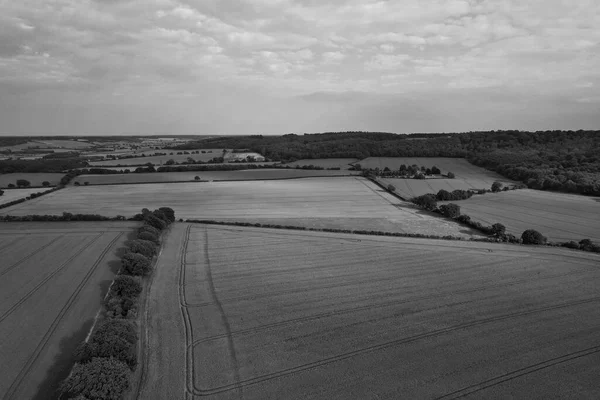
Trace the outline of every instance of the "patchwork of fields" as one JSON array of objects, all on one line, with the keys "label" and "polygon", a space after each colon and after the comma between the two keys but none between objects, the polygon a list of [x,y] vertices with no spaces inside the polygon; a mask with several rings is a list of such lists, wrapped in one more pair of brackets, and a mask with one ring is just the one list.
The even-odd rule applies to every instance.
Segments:
[{"label": "patchwork of fields", "polygon": [[273,181],[202,182],[159,184],[144,184],[70,187],[28,202],[0,210],[0,215],[61,214],[65,211],[73,213],[90,213],[111,216],[132,216],[145,207],[152,209],[164,206],[172,207],[176,212],[178,218],[186,218],[262,222],[346,229],[362,229],[424,234],[429,235],[472,237],[480,234],[455,223],[424,213],[413,205],[399,200],[364,178],[340,177],[336,178],[311,178]]},{"label": "patchwork of fields", "polygon": [[591,239],[596,242],[600,242],[600,198],[524,189],[520,190],[475,196],[467,200],[456,202],[461,208],[461,212],[468,215],[474,220],[490,225],[497,222],[504,224],[508,232],[520,236],[522,232],[528,229],[538,230],[552,241],[568,241],[573,240],[578,242],[582,239]]},{"label": "patchwork of fields", "polygon": [[384,179],[385,183],[394,185],[398,194],[407,199],[427,193],[436,193],[442,189],[450,191],[458,189],[464,190],[471,189],[490,189],[493,182],[499,181],[506,185],[513,185],[519,183],[514,181],[507,179],[494,172],[486,170],[471,164],[466,159],[450,158],[416,158],[394,157],[371,157],[358,162],[364,168],[379,168],[383,170],[386,167],[397,170],[402,164],[424,166],[428,168],[435,166],[441,169],[443,175],[452,172],[456,175],[454,179],[428,179],[424,180],[406,179]]},{"label": "patchwork of fields", "polygon": [[16,181],[19,179],[24,179],[29,181],[32,186],[42,186],[43,181],[48,181],[51,186],[55,186],[59,184],[61,179],[66,174],[58,173],[13,173],[9,174],[0,174],[0,188],[6,188],[10,184],[16,185]]},{"label": "patchwork of fields", "polygon": [[142,183],[190,182],[195,180],[196,175],[202,180],[251,180],[284,179],[311,177],[344,176],[351,175],[351,171],[308,170],[284,169],[247,169],[249,170],[227,171],[197,171],[175,172],[135,173],[107,175],[80,175],[72,181],[82,184],[87,181],[90,185],[107,184]]},{"label": "patchwork of fields", "polygon": [[116,252],[123,244],[127,235],[138,224],[129,222],[111,223],[5,223],[0,225],[0,361],[0,399],[49,399],[61,378],[66,377],[72,364],[75,347],[85,338],[113,276],[120,266]]},{"label": "patchwork of fields", "polygon": [[597,334],[600,326],[598,255],[558,249],[517,247],[509,245],[455,242],[243,228],[229,228],[177,223],[168,237],[157,266],[151,291],[147,324],[148,344],[144,365],[145,377],[138,399],[193,398],[226,399],[289,399],[446,398],[510,398],[533,392],[537,398],[599,398],[600,350]]},{"label": "patchwork of fields", "polygon": [[[99,167],[109,165],[143,165],[150,162],[156,165],[162,165],[171,159],[177,162],[187,161],[189,157],[197,161],[206,162],[216,157],[223,157],[223,149],[211,149],[203,150],[206,153],[202,153],[202,150],[198,154],[177,154],[177,152],[184,152],[180,150],[163,149],[161,150],[153,150],[134,153],[139,155],[144,154],[153,154],[156,152],[165,153],[168,155],[154,155],[142,157],[128,158],[113,160],[98,161],[90,162],[90,165]],[[240,153],[232,153],[230,150],[225,157],[226,160],[235,160],[245,158],[249,156],[259,157],[263,158],[260,154],[252,152]]]},{"label": "patchwork of fields", "polygon": [[338,167],[343,170],[347,170],[351,167],[353,163],[360,162],[360,160],[355,158],[330,158],[328,159],[304,159],[295,161],[290,163],[286,163],[285,165],[289,165],[293,167],[298,166],[307,166],[312,165],[325,168],[334,168]]}]

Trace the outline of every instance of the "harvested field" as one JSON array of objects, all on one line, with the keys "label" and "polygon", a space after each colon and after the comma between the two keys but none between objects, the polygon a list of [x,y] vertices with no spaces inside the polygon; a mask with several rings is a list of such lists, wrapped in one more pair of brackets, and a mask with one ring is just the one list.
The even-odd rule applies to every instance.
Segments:
[{"label": "harvested field", "polygon": [[81,175],[75,178],[72,183],[77,182],[83,184],[87,181],[90,185],[107,184],[140,183],[157,183],[180,182],[187,182],[194,181],[195,176],[199,176],[202,181],[210,180],[224,181],[279,179],[301,178],[310,177],[345,176],[350,175],[349,171],[329,171],[325,170],[315,171],[289,169],[252,169],[248,170],[228,171],[197,171],[175,172],[135,173],[112,175]]},{"label": "harvested field", "polygon": [[5,189],[3,194],[0,198],[0,205],[8,203],[12,201],[24,198],[28,196],[33,193],[43,192],[50,189],[40,188],[35,188],[33,189]]},{"label": "harvested field", "polygon": [[[345,229],[365,229],[433,235],[470,237],[479,234],[452,221],[439,218],[423,212],[413,205],[398,199],[364,178],[348,177],[331,177],[265,181],[203,182],[91,186],[70,187],[28,202],[0,210],[0,215],[61,214],[65,211],[76,213],[91,213],[109,216],[132,216],[145,206],[150,209],[166,206],[172,207],[179,218],[187,218],[277,223],[286,225],[289,219],[303,226],[314,226]],[[251,174],[255,171],[238,171],[242,174]]]},{"label": "harvested field", "polygon": [[61,179],[66,174],[58,173],[12,173],[10,174],[0,174],[0,188],[6,188],[10,184],[16,185],[16,181],[19,179],[23,179],[28,180],[31,184],[31,186],[37,186],[41,187],[43,182],[47,180],[50,184],[50,186],[55,186],[59,184]]},{"label": "harvested field", "polygon": [[67,375],[73,360],[75,347],[84,340],[111,281],[121,264],[116,252],[122,246],[128,233],[132,232],[137,223],[124,222],[62,223],[51,222],[47,223],[3,223],[0,227],[0,249],[2,256],[0,264],[0,357],[0,399],[49,399],[56,388],[56,384]]},{"label": "harvested field", "polygon": [[144,366],[145,378],[137,399],[193,398],[222,399],[358,399],[509,398],[535,393],[536,398],[600,398],[597,376],[600,372],[600,346],[597,335],[600,325],[600,272],[597,255],[567,250],[465,242],[456,242],[244,228],[229,228],[177,223],[172,229],[157,265],[146,317],[148,344]]},{"label": "harvested field", "polygon": [[307,166],[312,165],[325,168],[335,168],[339,167],[343,170],[348,170],[352,166],[351,164],[359,161],[359,159],[353,158],[331,158],[329,159],[304,159],[285,164],[293,167],[298,166]]},{"label": "harvested field", "polygon": [[461,208],[461,213],[469,215],[472,219],[489,225],[498,222],[506,226],[507,232],[520,236],[526,229],[536,229],[552,241],[578,241],[588,238],[600,243],[600,198],[533,190],[529,189],[520,190],[475,196],[467,200],[456,202]]},{"label": "harvested field", "polygon": [[424,180],[406,179],[385,179],[397,188],[398,194],[405,198],[409,198],[427,193],[437,193],[441,188],[449,191],[459,189],[465,190],[470,189],[490,189],[493,181],[499,181],[506,185],[511,185],[519,183],[518,182],[507,179],[494,172],[486,170],[471,164],[467,160],[459,158],[416,158],[394,157],[373,157],[362,160],[358,163],[363,167],[368,168],[378,168],[383,169],[386,167],[397,170],[401,164],[424,166],[428,168],[436,166],[445,174],[452,172],[457,176],[453,179],[428,179]]}]

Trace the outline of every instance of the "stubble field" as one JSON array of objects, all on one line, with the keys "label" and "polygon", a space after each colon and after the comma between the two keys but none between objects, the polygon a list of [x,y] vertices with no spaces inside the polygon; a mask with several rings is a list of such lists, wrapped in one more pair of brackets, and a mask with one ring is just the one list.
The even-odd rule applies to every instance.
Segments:
[{"label": "stubble field", "polygon": [[578,241],[588,238],[600,243],[600,198],[577,195],[523,189],[519,190],[475,196],[467,200],[454,202],[461,207],[461,213],[469,215],[472,219],[489,225],[498,222],[504,224],[508,232],[520,236],[522,232],[528,229],[536,229],[553,241]]},{"label": "stubble field", "polygon": [[411,204],[401,201],[364,178],[346,177],[328,177],[285,180],[221,182],[200,182],[157,184],[143,184],[70,187],[28,202],[0,210],[0,215],[61,214],[66,211],[73,213],[90,213],[111,216],[132,216],[145,206],[150,209],[166,206],[172,207],[176,212],[178,218],[209,219],[224,221],[242,221],[325,228],[376,230],[444,236],[448,235],[464,237],[481,236],[477,233],[448,220],[441,219],[423,212]]},{"label": "stubble field", "polygon": [[507,245],[392,238],[241,228],[229,228],[177,223],[169,235],[156,268],[147,314],[148,346],[144,364],[145,378],[137,399],[192,398],[225,399],[253,399],[444,398],[509,398],[533,392],[536,398],[600,398],[597,376],[600,372],[600,309],[597,288],[600,283],[597,255],[558,249],[516,247]]},{"label": "stubble field", "polygon": [[4,194],[0,198],[0,205],[8,203],[12,201],[20,199],[25,198],[33,193],[43,192],[50,189],[42,188],[36,188],[32,189],[8,189],[4,190]]},{"label": "stubble field", "polygon": [[66,376],[72,363],[75,347],[84,339],[101,304],[102,299],[120,264],[116,252],[123,244],[127,233],[131,232],[136,223],[5,223],[0,225],[0,348],[0,399],[44,399],[53,398],[57,383]]}]

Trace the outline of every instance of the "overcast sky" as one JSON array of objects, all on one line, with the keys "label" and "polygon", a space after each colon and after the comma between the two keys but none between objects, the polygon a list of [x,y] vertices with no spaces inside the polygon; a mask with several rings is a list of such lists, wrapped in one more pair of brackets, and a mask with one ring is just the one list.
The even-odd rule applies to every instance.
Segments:
[{"label": "overcast sky", "polygon": [[383,131],[400,133],[506,129],[600,129],[600,0],[131,0],[0,0],[0,134],[275,134],[351,130]]}]

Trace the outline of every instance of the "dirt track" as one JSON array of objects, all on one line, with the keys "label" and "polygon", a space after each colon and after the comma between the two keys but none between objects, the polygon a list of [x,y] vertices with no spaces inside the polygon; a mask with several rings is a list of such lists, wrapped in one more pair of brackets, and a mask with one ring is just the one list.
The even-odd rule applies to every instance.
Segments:
[{"label": "dirt track", "polygon": [[477,398],[599,398],[597,376],[600,371],[600,343],[596,334],[600,327],[599,256],[564,250],[475,243],[448,242],[243,228],[206,227],[201,225],[175,224],[158,264],[150,304],[150,355],[146,385],[140,398],[148,399],[177,398],[244,399],[455,398],[462,394]]}]

